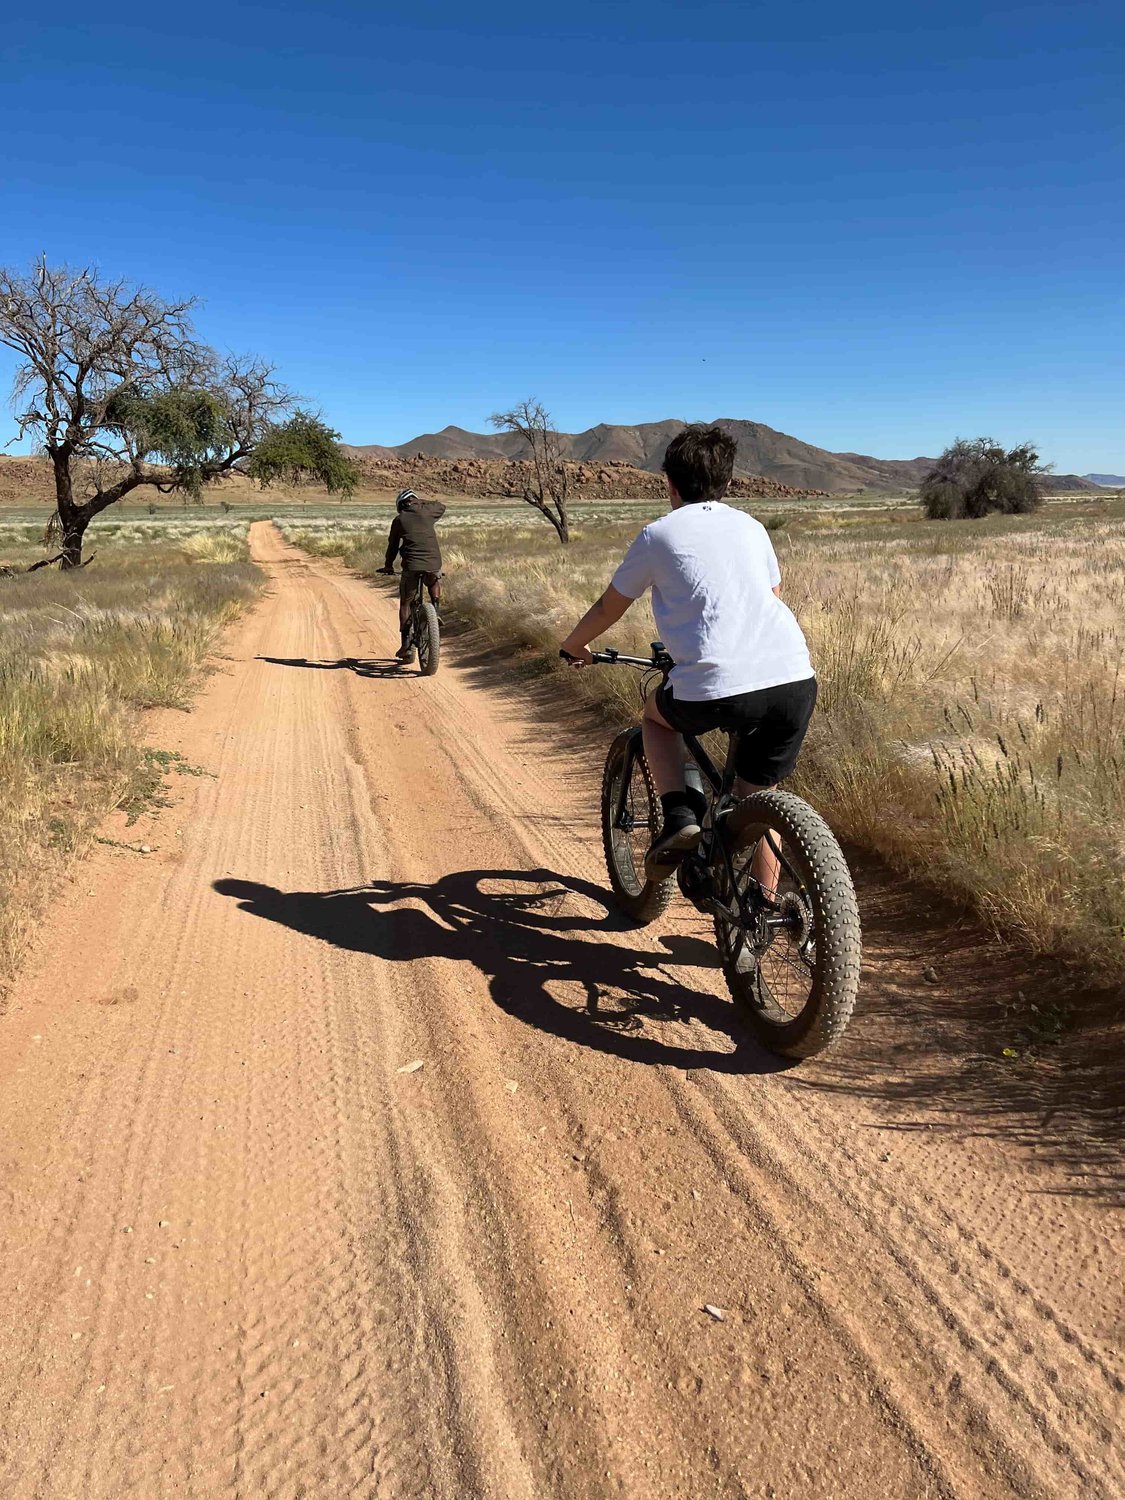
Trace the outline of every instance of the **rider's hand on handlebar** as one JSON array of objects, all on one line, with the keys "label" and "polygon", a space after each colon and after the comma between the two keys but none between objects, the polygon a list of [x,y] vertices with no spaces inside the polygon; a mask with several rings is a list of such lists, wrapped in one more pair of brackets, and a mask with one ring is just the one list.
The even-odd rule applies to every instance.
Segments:
[{"label": "rider's hand on handlebar", "polygon": [[383,566],[377,571],[381,574],[387,576],[394,576],[394,570],[393,566]]},{"label": "rider's hand on handlebar", "polygon": [[593,658],[588,648],[584,646],[574,647],[567,640],[560,648],[560,655],[566,662],[568,666],[579,669],[593,664]]}]

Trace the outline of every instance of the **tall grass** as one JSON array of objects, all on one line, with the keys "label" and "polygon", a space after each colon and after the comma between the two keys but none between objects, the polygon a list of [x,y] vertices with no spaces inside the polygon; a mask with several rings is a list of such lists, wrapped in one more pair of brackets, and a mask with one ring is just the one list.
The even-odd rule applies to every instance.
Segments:
[{"label": "tall grass", "polygon": [[[1125,525],[1120,521],[1051,516],[944,525],[869,519],[854,527],[819,515],[776,536],[785,593],[808,635],[820,683],[819,705],[793,786],[820,806],[843,837],[880,853],[897,869],[966,902],[1037,950],[1069,954],[1112,979],[1125,978],[1125,631],[1120,602],[1125,588]],[[604,586],[633,528],[610,523],[590,527],[566,550],[539,529],[442,528],[449,609],[486,632],[501,650],[531,652],[552,666],[558,642]],[[559,668],[559,687],[624,715],[634,711],[635,687],[626,672],[566,673]],[[381,560],[383,537],[293,530],[292,538],[320,552],[345,552],[351,564],[372,572]],[[644,648],[655,631],[643,602],[613,632],[623,648]]]},{"label": "tall grass", "polygon": [[[152,787],[152,762],[138,741],[138,710],[156,706],[186,707],[216,633],[256,595],[259,574],[245,559],[245,542],[228,536],[220,541],[190,541],[178,550],[120,546],[80,573],[46,572],[0,579],[0,980],[8,975],[63,858],[84,844],[108,810],[135,802]],[[195,560],[218,551],[231,560],[218,563]]]}]

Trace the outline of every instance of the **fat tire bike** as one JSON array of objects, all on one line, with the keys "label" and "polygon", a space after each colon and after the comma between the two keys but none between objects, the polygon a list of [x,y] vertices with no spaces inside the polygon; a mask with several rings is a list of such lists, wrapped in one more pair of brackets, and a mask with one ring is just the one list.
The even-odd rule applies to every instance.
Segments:
[{"label": "fat tire bike", "polygon": [[440,654],[440,623],[436,607],[429,597],[425,579],[420,576],[411,603],[407,642],[417,653],[420,676],[433,676],[438,670]]},{"label": "fat tire bike", "polygon": [[[711,919],[728,991],[755,1037],[773,1053],[803,1059],[829,1049],[843,1034],[855,1005],[861,969],[861,927],[856,893],[846,859],[828,824],[806,801],[791,793],[770,788],[740,799],[734,795],[738,735],[729,735],[725,769],[719,770],[698,738],[686,734],[687,782],[706,798],[701,841],[666,878],[654,880],[645,873],[644,853],[662,828],[661,804],[644,752],[641,727],[621,731],[610,745],[603,774],[601,812],[605,859],[616,905],[637,924],[647,925],[664,913],[676,890]],[[661,643],[654,641],[650,658],[628,656],[613,649],[592,653],[594,663],[634,667],[648,674],[641,686],[642,702],[657,676],[665,680],[674,663]],[[763,843],[772,854],[779,876],[774,890],[767,891],[753,873],[756,854]]]}]

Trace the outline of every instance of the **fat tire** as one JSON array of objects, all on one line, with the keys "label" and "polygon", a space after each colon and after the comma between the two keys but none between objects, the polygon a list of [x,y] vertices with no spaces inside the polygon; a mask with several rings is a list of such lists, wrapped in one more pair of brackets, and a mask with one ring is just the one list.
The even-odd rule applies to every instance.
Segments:
[{"label": "fat tire", "polygon": [[433,676],[438,670],[440,654],[440,628],[436,609],[432,602],[427,601],[416,606],[416,631],[420,676]]},{"label": "fat tire", "polygon": [[[618,735],[609,748],[603,774],[601,804],[603,844],[609,880],[616,903],[623,912],[639,925],[649,925],[664,912],[675,893],[676,883],[674,874],[659,883],[646,879],[638,888],[634,870],[621,867],[618,862],[618,850],[615,844],[613,824],[621,780],[636,730],[627,730]],[[637,752],[634,763],[640,770],[649,806],[650,828],[654,836],[662,819],[660,800],[643,752]]]},{"label": "fat tire", "polygon": [[732,847],[732,857],[752,847],[764,825],[775,829],[788,844],[807,882],[816,924],[816,965],[809,997],[799,1014],[787,1022],[775,1021],[763,1013],[752,977],[740,971],[725,939],[727,924],[716,918],[715,931],[728,989],[756,1037],[772,1051],[788,1057],[807,1058],[827,1050],[838,1041],[849,1023],[858,993],[862,955],[860,916],[853,881],[841,848],[827,823],[812,807],[794,794],[780,791],[762,791],[738,803],[740,822],[750,816]]}]

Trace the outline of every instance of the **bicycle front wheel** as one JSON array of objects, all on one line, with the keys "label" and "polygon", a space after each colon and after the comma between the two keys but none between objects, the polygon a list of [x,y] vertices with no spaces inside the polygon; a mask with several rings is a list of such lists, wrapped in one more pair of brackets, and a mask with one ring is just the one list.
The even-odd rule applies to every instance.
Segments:
[{"label": "bicycle front wheel", "polygon": [[611,744],[604,768],[602,788],[602,825],[604,850],[610,882],[618,906],[638,924],[649,924],[662,914],[675,892],[675,875],[660,882],[648,881],[644,868],[644,855],[662,823],[661,804],[635,729],[622,732]]},{"label": "bicycle front wheel", "polygon": [[440,630],[436,608],[432,602],[427,601],[417,604],[415,610],[415,634],[418,653],[420,675],[426,676],[434,675],[438,669],[440,650]]},{"label": "bicycle front wheel", "polygon": [[813,808],[791,793],[767,790],[742,800],[730,815],[727,838],[733,877],[723,868],[720,878],[720,899],[731,912],[754,913],[752,922],[716,915],[715,928],[727,986],[754,1033],[769,1049],[786,1056],[806,1058],[832,1047],[846,1028],[856,1001],[861,967],[861,932],[857,899],[847,862],[829,826]]}]

